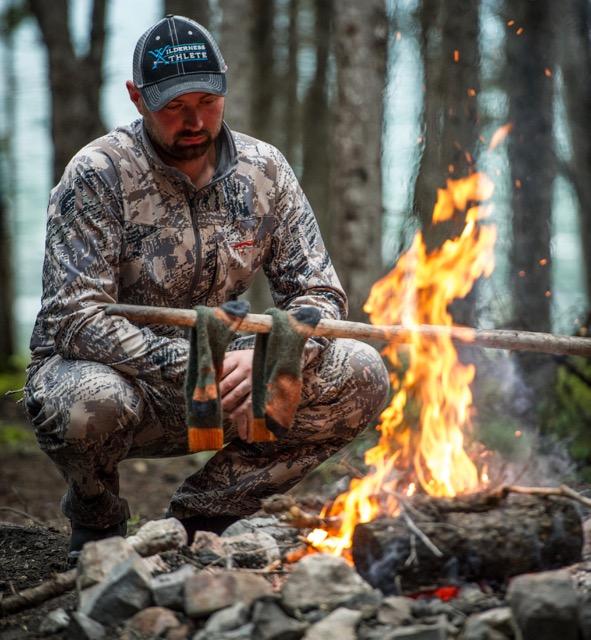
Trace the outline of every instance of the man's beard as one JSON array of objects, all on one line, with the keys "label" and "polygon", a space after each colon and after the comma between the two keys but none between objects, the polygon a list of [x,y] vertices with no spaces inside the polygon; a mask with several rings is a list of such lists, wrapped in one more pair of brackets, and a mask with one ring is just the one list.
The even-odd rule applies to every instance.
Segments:
[{"label": "man's beard", "polygon": [[[160,136],[154,131],[151,122],[144,118],[146,128],[151,140],[159,154],[164,160],[168,159],[185,161],[197,159],[201,157],[207,153],[219,133],[219,130],[213,138],[211,132],[204,129],[196,132],[195,131],[185,130],[176,135],[172,143],[168,143],[162,140]],[[188,137],[199,137],[197,136],[206,138],[203,142],[195,144],[186,145],[178,144],[182,139]]]}]

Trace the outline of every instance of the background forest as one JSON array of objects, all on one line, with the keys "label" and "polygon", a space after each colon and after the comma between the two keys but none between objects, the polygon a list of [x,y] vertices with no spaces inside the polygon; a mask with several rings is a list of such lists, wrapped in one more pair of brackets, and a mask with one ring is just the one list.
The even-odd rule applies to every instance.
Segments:
[{"label": "background forest", "polygon": [[[311,0],[0,0],[0,373],[0,392],[21,386],[28,340],[40,295],[45,207],[48,193],[71,156],[91,139],[135,117],[123,84],[131,75],[131,55],[138,36],[165,12],[191,16],[207,26],[219,40],[230,71],[226,118],[231,127],[275,144],[291,162],[316,212],[327,244],[350,301],[352,320],[366,320],[362,308],[372,284],[392,266],[421,228],[430,247],[438,247],[455,229],[433,227],[430,222],[437,191],[447,180],[485,169],[496,185],[493,220],[499,231],[495,274],[478,285],[466,300],[454,304],[454,321],[468,325],[586,335],[591,323],[591,6],[588,0]],[[541,435],[542,447],[564,442],[579,470],[591,476],[591,368],[584,359],[532,355],[522,356],[467,351],[461,355],[479,364],[476,392],[481,437],[497,448],[514,448],[514,433],[527,427]],[[11,422],[20,418],[7,400],[0,400],[0,446],[8,446]],[[510,123],[513,128],[505,143],[492,152],[486,150],[495,130]],[[251,294],[255,311],[265,307],[268,294],[262,280]]]}]

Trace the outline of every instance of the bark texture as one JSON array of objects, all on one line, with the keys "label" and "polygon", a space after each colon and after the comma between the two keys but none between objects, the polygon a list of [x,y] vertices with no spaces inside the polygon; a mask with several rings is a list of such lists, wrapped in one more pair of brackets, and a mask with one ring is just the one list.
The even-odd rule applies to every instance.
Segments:
[{"label": "bark texture", "polygon": [[349,297],[351,319],[365,318],[362,308],[372,285],[381,271],[382,204],[381,161],[381,142],[383,119],[383,93],[385,81],[388,26],[384,2],[380,0],[369,0],[363,3],[352,0],[342,0],[335,14],[335,53],[337,84],[337,93],[335,102],[332,150],[335,165],[332,178],[331,199],[332,232],[331,245],[335,248],[332,255],[338,274]]},{"label": "bark texture", "polygon": [[[553,131],[554,93],[553,69],[555,62],[555,27],[553,19],[556,8],[551,0],[538,0],[537,2],[507,3],[506,12],[516,23],[507,31],[505,80],[509,103],[509,120],[514,126],[508,142],[512,188],[512,246],[510,254],[510,285],[513,310],[511,326],[516,329],[547,332],[551,331],[551,235],[553,191],[556,168]],[[532,391],[528,420],[535,423],[537,419],[536,405],[541,393],[547,394],[553,383],[555,364],[549,359],[534,355],[522,355],[518,360],[523,377]]]},{"label": "bark texture", "polygon": [[[373,586],[379,588],[386,594],[415,592],[430,586],[483,581],[503,584],[512,576],[523,573],[554,569],[580,561],[582,552],[583,532],[580,516],[572,502],[561,498],[541,498],[536,496],[512,495],[506,498],[493,497],[468,499],[437,499],[421,496],[413,502],[413,508],[406,511],[412,519],[411,526],[404,515],[394,519],[385,518],[357,526],[353,540],[353,557],[357,570]],[[441,554],[427,545],[417,533],[417,528]]]},{"label": "bark texture", "polygon": [[95,138],[103,134],[105,130],[100,113],[100,94],[103,82],[103,57],[105,37],[106,0],[94,0],[92,5],[88,52],[76,56],[68,25],[69,0],[56,0],[50,3],[43,0],[28,0],[30,9],[39,26],[43,40],[47,48],[49,77],[51,96],[51,132],[54,145],[53,180],[58,181],[66,164],[79,149]]}]

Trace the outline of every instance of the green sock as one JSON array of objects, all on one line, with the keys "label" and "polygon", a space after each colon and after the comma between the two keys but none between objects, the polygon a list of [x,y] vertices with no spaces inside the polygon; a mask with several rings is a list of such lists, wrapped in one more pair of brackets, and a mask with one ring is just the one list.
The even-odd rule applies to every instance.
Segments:
[{"label": "green sock", "polygon": [[221,376],[225,351],[241,321],[249,310],[249,304],[245,301],[233,301],[224,304],[221,308],[211,308],[203,306],[196,306],[197,322],[190,332],[190,347],[185,384],[186,403],[187,407],[188,447],[190,452],[221,449],[224,441],[222,408],[219,392],[219,381]]},{"label": "green sock", "polygon": [[320,311],[314,307],[302,307],[292,314],[273,308],[265,312],[273,317],[272,331],[268,334],[257,334],[253,359],[253,373],[252,396],[254,422],[253,427],[253,440],[258,441],[273,440],[272,435],[279,437],[285,435],[291,426],[301,398],[302,384],[301,358],[307,338],[311,336],[320,319]]}]

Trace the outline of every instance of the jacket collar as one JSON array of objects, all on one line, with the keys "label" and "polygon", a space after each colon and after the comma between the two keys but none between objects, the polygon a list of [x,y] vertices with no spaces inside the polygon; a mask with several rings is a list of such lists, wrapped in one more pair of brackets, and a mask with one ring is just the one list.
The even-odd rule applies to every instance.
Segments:
[{"label": "jacket collar", "polygon": [[[230,175],[235,169],[238,163],[238,155],[234,137],[228,126],[224,120],[219,136],[216,140],[217,163],[216,169],[211,181],[202,188],[208,188]],[[132,123],[132,127],[144,150],[151,166],[175,179],[179,179],[195,188],[186,174],[179,170],[165,163],[160,157],[156,151],[148,135],[142,117]]]}]

